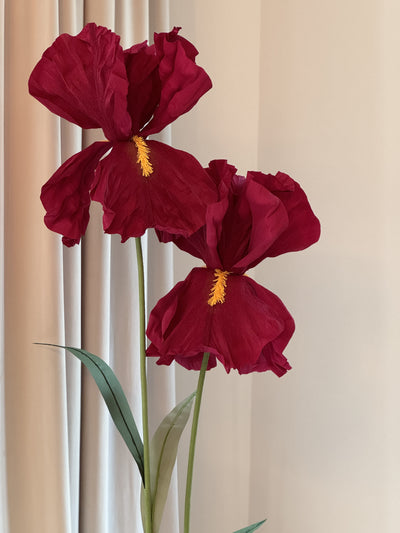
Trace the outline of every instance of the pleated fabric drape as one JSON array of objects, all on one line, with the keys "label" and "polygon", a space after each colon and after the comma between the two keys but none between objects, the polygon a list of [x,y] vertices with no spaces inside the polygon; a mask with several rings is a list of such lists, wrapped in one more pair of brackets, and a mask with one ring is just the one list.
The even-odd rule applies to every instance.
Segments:
[{"label": "pleated fabric drape", "polygon": [[[168,2],[115,0],[94,1],[46,0],[40,4],[14,0],[4,4],[2,24],[4,91],[2,131],[4,127],[4,168],[2,226],[4,265],[4,348],[1,352],[1,391],[4,398],[0,420],[2,428],[1,454],[1,530],[5,533],[75,533],[140,531],[140,483],[136,468],[114,427],[91,377],[76,360],[53,348],[34,346],[35,341],[83,347],[101,356],[112,366],[123,385],[139,426],[141,421],[137,328],[138,322],[136,253],[133,241],[121,245],[119,236],[104,236],[101,227],[101,211],[94,206],[87,234],[81,245],[70,249],[63,247],[59,237],[43,227],[43,212],[39,199],[40,188],[63,161],[99,137],[99,132],[85,132],[53,115],[27,94],[27,82],[30,72],[44,51],[61,32],[77,34],[89,20],[108,27],[121,34],[121,44],[126,47],[149,38],[153,31],[169,30]],[[169,246],[155,251],[155,239],[144,236],[143,243],[149,292],[149,305],[172,285],[172,256]],[[154,410],[161,412],[175,404],[174,374],[170,368],[154,378],[150,367],[149,378],[157,387],[157,396],[151,399]],[[176,499],[171,496],[164,523],[166,530],[177,530]]]},{"label": "pleated fabric drape", "polygon": [[[4,120],[0,120],[0,222],[0,529],[6,531],[8,519],[6,481],[5,445],[4,394],[4,163],[4,124]],[[0,109],[4,112],[4,1],[2,0],[0,12],[0,81]]]}]

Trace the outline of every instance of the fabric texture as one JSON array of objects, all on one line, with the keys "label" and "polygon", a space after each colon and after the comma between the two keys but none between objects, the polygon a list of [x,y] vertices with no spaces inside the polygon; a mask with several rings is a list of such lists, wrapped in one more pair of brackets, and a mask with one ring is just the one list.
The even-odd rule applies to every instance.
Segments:
[{"label": "fabric texture", "polygon": [[[135,2],[134,17],[131,2],[45,0],[39,7],[19,0],[6,3],[1,35],[5,57],[5,77],[2,127],[5,131],[4,185],[1,198],[6,198],[4,213],[4,285],[4,346],[1,350],[0,391],[5,400],[0,402],[5,417],[0,416],[1,432],[1,457],[0,530],[5,533],[92,533],[141,531],[139,476],[124,443],[114,427],[92,378],[75,359],[62,351],[32,344],[42,342],[84,347],[102,357],[114,370],[124,387],[139,427],[141,422],[136,330],[138,324],[136,255],[134,243],[130,241],[121,245],[119,236],[103,235],[101,206],[90,200],[87,183],[91,180],[100,155],[104,155],[104,137],[95,130],[86,131],[55,116],[28,94],[28,78],[42,54],[60,34],[77,35],[87,22],[93,21],[118,33],[127,47],[134,42],[142,42],[149,38],[157,17],[157,32],[170,31],[169,20],[164,18],[165,7],[153,2],[151,15],[147,1]],[[70,78],[63,88],[65,97],[74,98],[74,109],[79,109],[79,116],[65,117],[92,128],[102,124],[110,137],[130,129],[129,115],[119,100],[110,103],[111,108],[99,109],[90,88],[92,64],[83,52],[72,47],[69,38],[60,41],[69,51]],[[60,238],[45,227],[40,199],[41,186],[55,172],[43,196],[66,199],[60,207],[70,214],[66,233],[75,241],[86,230],[84,242],[72,248],[62,246]],[[154,275],[148,261],[155,255],[146,235],[143,240],[148,280],[152,279],[149,297],[152,304],[171,286],[172,266],[169,249],[157,252],[157,262],[164,276]],[[156,381],[158,393],[152,400],[153,412],[169,410],[176,404],[174,373],[169,369],[154,378],[149,364],[149,381]],[[178,530],[176,478],[163,523],[166,530]],[[49,212],[47,222],[61,232],[66,228],[58,212]],[[100,37],[111,46],[116,39],[105,30]],[[78,77],[81,90],[78,96],[69,93]],[[57,112],[65,113],[65,102],[57,99]],[[169,143],[169,133],[165,130],[158,142]],[[106,61],[114,62],[115,47]],[[21,131],[26,143],[22,156]],[[121,72],[113,72],[119,83]],[[101,89],[107,93],[107,83]],[[57,84],[64,82],[59,75]]]}]

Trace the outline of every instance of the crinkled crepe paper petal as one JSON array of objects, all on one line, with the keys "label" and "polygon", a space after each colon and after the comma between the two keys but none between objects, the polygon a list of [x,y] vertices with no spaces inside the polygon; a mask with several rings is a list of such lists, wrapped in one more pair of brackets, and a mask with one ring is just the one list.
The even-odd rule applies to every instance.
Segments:
[{"label": "crinkled crepe paper petal", "polygon": [[320,237],[320,222],[313,212],[305,193],[298,183],[282,172],[278,172],[275,176],[270,174],[266,175],[259,172],[249,172],[254,181],[264,183],[273,194],[278,197],[285,207],[288,215],[289,222],[287,227],[269,248],[267,253],[263,257],[273,257],[284,253],[303,250],[318,241]]},{"label": "crinkled crepe paper petal", "polygon": [[209,352],[223,363],[227,372],[233,368],[242,373],[270,370],[281,376],[290,367],[281,352],[288,342],[294,331],[294,321],[279,298],[246,276],[228,276],[225,302],[211,306],[207,304],[214,276],[213,270],[195,267],[184,281],[175,286],[167,295],[158,302],[150,315],[147,334],[152,343],[148,350],[148,356],[159,356],[158,364],[169,364],[174,360],[186,368],[199,370],[203,353]]},{"label": "crinkled crepe paper petal", "polygon": [[131,131],[131,119],[127,110],[128,82],[125,67],[123,50],[119,44],[120,37],[106,28],[90,23],[76,36],[61,34],[44,53],[41,59],[35,67],[29,79],[29,92],[51,111],[83,128],[102,128],[107,138],[111,140],[123,140],[129,138]]},{"label": "crinkled crepe paper petal", "polygon": [[120,234],[123,242],[130,237],[137,237],[143,234],[146,228],[152,227],[173,233],[180,233],[188,236],[203,226],[207,204],[216,200],[216,190],[212,181],[196,159],[188,153],[178,150],[157,141],[146,141],[150,151],[149,159],[153,167],[153,173],[145,178],[137,161],[137,151],[134,142],[116,143],[108,156],[101,161],[96,172],[98,182],[93,198],[101,202],[104,209],[104,228],[106,232]]},{"label": "crinkled crepe paper petal", "polygon": [[142,135],[147,136],[158,132],[183,114],[187,112],[195,105],[202,95],[212,87],[212,82],[204,69],[195,64],[196,49],[189,41],[177,35],[178,28],[168,33],[154,34],[155,45],[159,62],[159,73],[161,84],[161,94],[160,101],[149,124],[142,131]]},{"label": "crinkled crepe paper petal", "polygon": [[170,292],[160,300],[150,314],[147,329],[147,336],[152,342],[147,351],[147,355],[160,357],[157,364],[169,364],[175,359],[186,368],[200,370],[204,352],[211,352],[207,369],[213,368],[216,364],[216,357],[208,343],[209,321],[208,309],[203,304],[207,302],[213,277],[212,272],[205,268],[192,270],[185,280],[176,284]]},{"label": "crinkled crepe paper petal", "polygon": [[221,232],[222,226],[221,222],[226,212],[228,205],[228,199],[225,198],[216,203],[208,205],[206,217],[207,225],[202,226],[198,231],[186,238],[176,234],[172,235],[170,232],[157,231],[158,238],[162,242],[168,242],[172,240],[180,249],[202,260],[210,268],[217,268],[224,269],[219,255],[218,248],[218,240]]},{"label": "crinkled crepe paper petal", "polygon": [[158,70],[159,60],[155,53],[155,45],[149,46],[144,42],[131,47],[124,52],[125,64],[129,83],[128,98],[128,110],[132,120],[132,130],[134,134],[138,134],[143,127],[149,122],[160,100],[161,88],[161,84]]},{"label": "crinkled crepe paper petal", "polygon": [[218,246],[219,254],[225,270],[237,273],[243,273],[251,267],[260,262],[266,252],[283,231],[287,228],[288,218],[286,210],[281,201],[266,188],[251,180],[244,178],[236,192],[234,186],[230,198],[230,205],[223,220]]},{"label": "crinkled crepe paper petal", "polygon": [[182,250],[202,260],[211,268],[222,268],[222,264],[218,252],[218,243],[222,229],[222,222],[229,205],[229,199],[228,197],[231,179],[235,175],[236,169],[233,165],[228,165],[226,160],[218,160],[210,162],[210,167],[205,169],[213,181],[218,192],[218,198],[216,202],[207,206],[207,210],[205,224],[196,232],[187,238],[183,237],[179,235],[161,231],[157,231],[158,238],[162,242],[168,242],[172,241]]},{"label": "crinkled crepe paper petal", "polygon": [[207,206],[206,225],[187,239],[176,235],[159,234],[160,240],[167,241],[172,239],[179,248],[203,260],[209,268],[219,268],[236,273],[242,273],[262,260],[270,247],[279,236],[288,227],[288,217],[284,204],[264,186],[253,180],[250,175],[247,179],[235,175],[236,169],[223,160],[211,161],[207,171],[218,187],[220,201]]},{"label": "crinkled crepe paper petal", "polygon": [[260,263],[263,259],[287,252],[302,250],[318,240],[320,233],[320,225],[309,204],[305,193],[297,183],[284,173],[278,172],[275,176],[258,172],[248,172],[246,179],[235,174],[236,169],[224,160],[215,160],[210,162],[208,172],[215,182],[219,191],[219,202],[208,206],[205,227],[187,239],[180,236],[159,233],[160,240],[164,242],[171,240],[181,249],[201,259],[211,268],[220,268],[236,273],[242,273]]},{"label": "crinkled crepe paper petal", "polygon": [[110,149],[110,142],[95,142],[84,150],[72,156],[59,168],[42,188],[41,195],[41,200],[46,210],[44,220],[47,227],[52,230],[63,235],[63,243],[69,247],[78,243],[86,230],[89,219],[90,191],[94,178],[94,171],[100,159],[105,152]]}]

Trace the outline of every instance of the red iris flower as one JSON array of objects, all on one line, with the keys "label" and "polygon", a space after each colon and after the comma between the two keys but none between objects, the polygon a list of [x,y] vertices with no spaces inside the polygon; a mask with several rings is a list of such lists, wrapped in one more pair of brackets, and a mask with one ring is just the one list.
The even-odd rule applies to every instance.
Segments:
[{"label": "red iris flower", "polygon": [[191,43],[178,35],[179,28],[174,28],[170,33],[154,34],[154,45],[148,46],[145,41],[124,51],[119,43],[119,36],[107,29],[90,22],[77,36],[62,33],[46,51],[29,78],[29,92],[53,112],[83,128],[102,128],[108,141],[96,142],[67,160],[42,188],[41,200],[46,210],[45,223],[51,229],[63,235],[63,243],[70,247],[79,242],[87,227],[91,199],[101,202],[104,210],[103,225],[106,232],[120,234],[123,240],[142,235],[148,227],[188,236],[203,224],[207,203],[215,201],[216,193],[212,180],[194,157],[160,142],[144,140],[147,136],[158,132],[181,115],[190,110],[204,93],[211,88],[210,77],[194,62],[197,51]]},{"label": "red iris flower", "polygon": [[158,303],[150,315],[147,334],[152,343],[148,349],[148,355],[159,357],[157,364],[169,364],[174,360],[188,369],[200,369],[204,352],[210,352],[209,368],[215,367],[217,358],[228,372],[233,368],[242,373],[271,370],[280,377],[291,367],[282,353],[294,331],[294,321],[280,299],[245,275],[245,271],[259,263],[262,259],[306,248],[319,239],[320,225],[312,211],[305,194],[299,185],[287,175],[280,172],[274,175],[248,171],[247,178],[236,176],[236,168],[220,160],[211,162],[207,170],[219,190],[219,201],[208,207],[205,226],[187,238],[158,231],[160,241],[172,240],[182,249],[203,260],[207,268],[194,268],[184,281],[179,283]]}]

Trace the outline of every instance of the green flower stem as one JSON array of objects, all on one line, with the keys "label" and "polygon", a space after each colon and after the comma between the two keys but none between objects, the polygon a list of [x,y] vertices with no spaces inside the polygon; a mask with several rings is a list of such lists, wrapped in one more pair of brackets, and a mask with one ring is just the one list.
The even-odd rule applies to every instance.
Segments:
[{"label": "green flower stem", "polygon": [[202,363],[199,375],[193,416],[189,453],[187,474],[185,499],[184,520],[184,533],[189,533],[190,523],[190,514],[191,496],[193,473],[194,459],[196,440],[198,425],[202,394],[207,367],[210,354],[206,352],[203,357]]},{"label": "green flower stem", "polygon": [[145,329],[146,325],[145,312],[144,268],[143,263],[143,258],[141,242],[141,237],[135,238],[137,259],[138,274],[139,304],[140,345],[140,368],[141,386],[142,408],[143,439],[144,455],[144,502],[145,510],[144,533],[152,533],[152,510],[150,478],[149,430],[148,415],[148,399],[147,390],[146,367],[146,340]]}]

